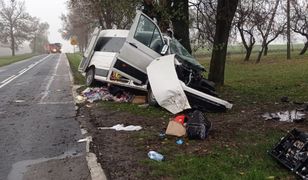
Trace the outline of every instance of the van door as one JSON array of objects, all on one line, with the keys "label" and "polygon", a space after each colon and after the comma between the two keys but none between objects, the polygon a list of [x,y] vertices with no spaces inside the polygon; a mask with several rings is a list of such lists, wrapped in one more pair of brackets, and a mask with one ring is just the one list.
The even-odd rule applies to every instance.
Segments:
[{"label": "van door", "polygon": [[122,72],[142,81],[147,80],[146,73],[146,69],[149,64],[156,58],[161,56],[160,52],[164,44],[163,38],[161,32],[159,28],[154,21],[140,11],[137,11],[137,14],[135,18],[132,26],[129,32],[127,39],[120,51],[117,61],[114,66],[114,68],[121,72]]},{"label": "van door", "polygon": [[91,35],[90,40],[90,41],[85,52],[84,53],[82,61],[80,62],[78,70],[82,72],[85,72],[90,62],[93,55],[95,46],[99,37],[99,35],[101,31],[101,27],[97,27],[97,29],[96,27]]}]

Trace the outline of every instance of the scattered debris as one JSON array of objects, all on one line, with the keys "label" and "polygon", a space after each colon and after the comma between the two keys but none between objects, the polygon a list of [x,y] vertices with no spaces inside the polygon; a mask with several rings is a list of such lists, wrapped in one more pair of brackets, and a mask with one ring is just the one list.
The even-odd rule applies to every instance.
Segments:
[{"label": "scattered debris", "polygon": [[177,115],[174,119],[174,121],[175,121],[182,124],[183,126],[184,124],[187,120],[187,117],[183,114],[179,114],[181,115]]},{"label": "scattered debris", "polygon": [[293,172],[300,176],[303,179],[308,179],[308,133],[305,133],[300,131],[296,129],[291,130],[293,131],[288,132],[288,134],[284,137],[281,140],[269,153],[269,154],[289,169]]},{"label": "scattered debris", "polygon": [[263,114],[262,117],[266,120],[276,120],[284,122],[297,122],[301,121],[305,119],[305,113],[304,113],[301,111],[296,110],[292,110],[292,111],[279,112],[275,113],[268,113],[268,112]]},{"label": "scattered debris", "polygon": [[92,141],[92,137],[90,136],[87,137],[82,139],[80,139],[76,142],[80,143],[83,142],[88,142]]},{"label": "scattered debris", "polygon": [[80,95],[79,95],[77,96],[76,97],[76,102],[79,104],[84,103],[86,101],[86,97],[84,97]]},{"label": "scattered debris", "polygon": [[96,102],[101,100],[104,101],[124,102],[130,102],[132,101],[134,97],[132,94],[128,93],[117,87],[110,86],[108,87],[104,87],[88,88],[83,91],[82,94],[81,98],[78,96],[76,97],[83,101],[84,99],[91,103]]},{"label": "scattered debris", "polygon": [[182,139],[178,139],[177,141],[176,139],[176,144],[180,145],[184,144],[184,140]]},{"label": "scattered debris", "polygon": [[138,107],[143,108],[148,108],[149,106],[149,104],[141,104],[139,105],[138,106]]},{"label": "scattered debris", "polygon": [[161,132],[160,134],[159,132],[159,138],[161,139],[165,139],[166,135],[166,134]]},{"label": "scattered debris", "polygon": [[124,126],[124,124],[117,124],[117,125],[110,127],[98,127],[99,130],[113,129],[117,131],[138,131],[142,129],[142,127],[140,126],[135,126],[131,125],[127,126]]},{"label": "scattered debris", "polygon": [[158,161],[163,161],[164,160],[164,156],[161,154],[155,151],[149,151],[148,153],[148,157],[153,160]]}]

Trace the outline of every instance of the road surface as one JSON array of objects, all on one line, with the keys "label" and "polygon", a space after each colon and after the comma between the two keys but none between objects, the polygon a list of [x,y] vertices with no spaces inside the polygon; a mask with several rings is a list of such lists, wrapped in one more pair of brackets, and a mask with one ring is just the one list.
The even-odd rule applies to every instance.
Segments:
[{"label": "road surface", "polygon": [[23,61],[0,68],[0,155],[0,179],[18,180],[20,179],[43,180],[47,179],[64,180],[69,180],[90,179],[90,176],[85,158],[85,143],[77,143],[78,139],[82,138],[78,122],[75,119],[75,108],[72,97],[68,63],[64,54],[52,54],[50,55],[42,55]]}]

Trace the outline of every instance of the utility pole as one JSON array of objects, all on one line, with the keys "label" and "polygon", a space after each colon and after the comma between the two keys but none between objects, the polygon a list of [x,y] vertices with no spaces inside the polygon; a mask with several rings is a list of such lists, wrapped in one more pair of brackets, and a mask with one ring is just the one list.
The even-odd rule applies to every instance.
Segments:
[{"label": "utility pole", "polygon": [[291,41],[290,34],[290,0],[287,0],[287,59],[291,59],[291,52],[290,45]]}]

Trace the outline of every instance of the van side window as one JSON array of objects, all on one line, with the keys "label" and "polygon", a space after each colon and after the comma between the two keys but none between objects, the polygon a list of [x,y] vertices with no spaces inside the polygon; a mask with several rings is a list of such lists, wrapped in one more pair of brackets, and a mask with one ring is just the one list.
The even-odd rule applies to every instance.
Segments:
[{"label": "van side window", "polygon": [[100,37],[98,40],[96,45],[94,51],[111,52],[119,52],[123,45],[126,40],[126,38],[116,37]]},{"label": "van side window", "polygon": [[146,46],[150,48],[158,53],[160,53],[161,49],[163,45],[163,41],[158,29],[153,22],[146,18],[145,16],[141,15],[138,23],[137,28],[135,33],[134,38]]}]

